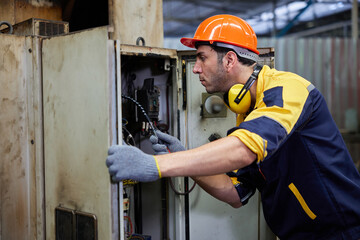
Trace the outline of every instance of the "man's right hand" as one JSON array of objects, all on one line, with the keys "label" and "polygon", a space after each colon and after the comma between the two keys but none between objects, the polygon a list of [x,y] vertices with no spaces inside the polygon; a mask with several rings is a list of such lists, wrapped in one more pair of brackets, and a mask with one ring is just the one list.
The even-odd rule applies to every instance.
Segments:
[{"label": "man's right hand", "polygon": [[150,138],[150,142],[151,140],[153,150],[154,150],[156,155],[169,153],[170,152],[174,152],[183,151],[186,149],[185,148],[178,139],[172,136],[162,132],[156,129],[156,133],[157,137],[153,134]]}]

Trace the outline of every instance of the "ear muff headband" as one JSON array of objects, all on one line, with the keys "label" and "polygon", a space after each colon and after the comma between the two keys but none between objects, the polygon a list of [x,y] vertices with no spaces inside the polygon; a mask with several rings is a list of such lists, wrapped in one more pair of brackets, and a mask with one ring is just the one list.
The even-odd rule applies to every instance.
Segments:
[{"label": "ear muff headband", "polygon": [[255,81],[257,79],[251,79],[251,76],[248,81],[245,84],[239,92],[235,99],[234,100],[235,103],[239,104],[249,90]]},{"label": "ear muff headband", "polygon": [[249,90],[256,80],[260,71],[261,71],[262,67],[261,65],[256,65],[253,72],[245,84],[245,85],[240,84],[236,84],[230,88],[230,90],[224,94],[224,101],[226,105],[230,108],[230,110],[238,114],[242,114],[247,112],[249,110],[251,103],[251,96]]}]

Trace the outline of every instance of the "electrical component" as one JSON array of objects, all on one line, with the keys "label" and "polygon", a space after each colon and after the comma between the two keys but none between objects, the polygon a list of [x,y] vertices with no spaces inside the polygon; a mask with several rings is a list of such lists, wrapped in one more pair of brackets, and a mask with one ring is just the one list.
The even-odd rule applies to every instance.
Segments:
[{"label": "electrical component", "polygon": [[[136,105],[135,109],[135,113],[130,109],[133,109],[129,103],[124,103],[124,105],[127,110],[124,114],[129,121],[130,130],[124,129],[127,134],[131,132],[136,133],[140,131],[142,135],[146,136],[150,134],[155,134],[153,123],[158,121],[159,113],[159,100],[160,92],[158,88],[154,84],[154,78],[148,78],[144,80],[143,85],[141,89],[135,90],[135,99],[129,96],[122,96],[122,98],[129,100]],[[133,118],[135,114],[135,119]]]},{"label": "electrical component", "polygon": [[136,184],[139,182],[133,180],[127,179],[129,180],[123,180],[123,183],[124,187]]},{"label": "electrical component", "polygon": [[147,122],[143,122],[142,125],[141,132],[145,135],[149,134],[149,130],[151,127],[152,133],[156,135],[155,129],[153,124],[151,120],[145,110],[139,102],[138,102],[134,99],[130,97],[122,95],[122,99],[123,98],[130,100],[134,103],[136,104],[136,106],[140,108],[141,112],[145,118]]},{"label": "electrical component", "polygon": [[[141,89],[135,92],[136,100],[141,104],[151,120],[156,121],[158,120],[159,112],[159,95],[160,97],[159,89],[155,86],[154,85],[154,78],[147,78],[146,80],[145,78],[143,85]],[[143,115],[139,114],[138,115],[139,121],[146,121],[146,120]]]},{"label": "electrical component", "polygon": [[123,207],[124,211],[128,211],[129,209],[129,207],[130,203],[129,198],[124,198],[123,201]]}]

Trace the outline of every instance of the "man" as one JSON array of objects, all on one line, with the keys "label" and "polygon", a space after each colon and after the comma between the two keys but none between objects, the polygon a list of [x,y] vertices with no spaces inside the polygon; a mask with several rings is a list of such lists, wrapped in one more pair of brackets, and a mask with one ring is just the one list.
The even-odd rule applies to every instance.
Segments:
[{"label": "man", "polygon": [[[213,196],[235,207],[245,205],[257,187],[260,191],[265,218],[272,231],[282,239],[360,239],[360,176],[354,165],[338,130],[319,91],[308,81],[293,73],[282,72],[255,64],[258,56],[256,35],[250,26],[242,19],[229,15],[218,15],[209,18],[200,24],[193,38],[182,38],[181,42],[185,45],[197,49],[197,58],[193,72],[199,75],[200,80],[208,93],[225,92],[224,99],[230,109],[238,114],[236,127],[229,130],[228,136],[197,148],[186,151],[177,139],[160,132],[151,139],[157,156],[149,155],[132,146],[112,146],[106,163],[115,182],[130,178],[141,181],[154,181],[161,177],[190,176],[205,190]],[[171,153],[165,155],[168,148]]]}]

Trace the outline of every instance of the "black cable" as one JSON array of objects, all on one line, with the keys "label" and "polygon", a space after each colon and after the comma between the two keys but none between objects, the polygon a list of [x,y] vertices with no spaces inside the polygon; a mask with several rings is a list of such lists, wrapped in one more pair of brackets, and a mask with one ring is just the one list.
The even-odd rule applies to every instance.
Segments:
[{"label": "black cable", "polygon": [[178,195],[186,195],[190,193],[195,187],[197,185],[195,181],[194,182],[192,187],[188,190],[187,191],[187,188],[185,192],[180,192],[176,190],[172,180],[170,177],[170,185],[173,191]]},{"label": "black cable", "polygon": [[[150,125],[151,129],[153,130],[153,134],[157,137],[157,135],[155,131],[155,128],[152,123],[144,108],[143,108],[141,104],[134,99],[128,96],[122,95],[122,98],[128,99],[129,100],[136,104],[141,110],[141,111]],[[170,184],[172,189],[176,194],[181,195],[186,195],[190,193],[195,187],[196,186],[196,182],[195,181],[193,185],[188,191],[182,192],[180,192],[175,189],[172,179],[170,177]]]},{"label": "black cable", "polygon": [[157,135],[155,131],[155,129],[152,123],[152,122],[146,112],[142,105],[134,99],[128,96],[122,95],[122,98],[128,99],[129,100],[136,104],[140,109],[142,113],[143,114],[150,125],[151,129],[153,130],[153,134],[157,137]]},{"label": "black cable", "polygon": [[[186,240],[190,240],[190,217],[189,210],[190,212],[189,203],[189,194],[185,195],[185,238]],[[185,177],[184,180],[184,185],[185,191],[188,191],[188,181],[189,181],[188,177]],[[195,184],[194,185],[195,187]]]}]

